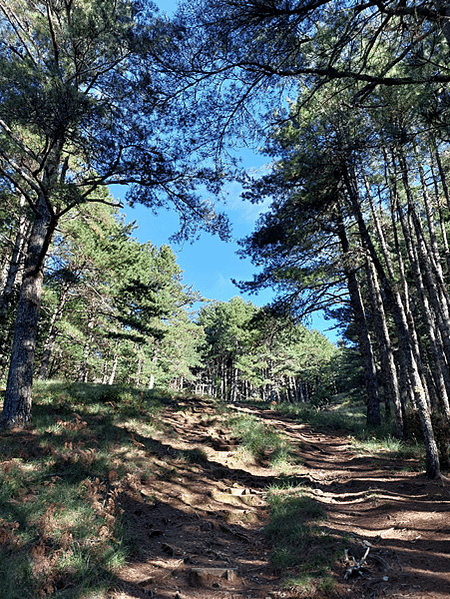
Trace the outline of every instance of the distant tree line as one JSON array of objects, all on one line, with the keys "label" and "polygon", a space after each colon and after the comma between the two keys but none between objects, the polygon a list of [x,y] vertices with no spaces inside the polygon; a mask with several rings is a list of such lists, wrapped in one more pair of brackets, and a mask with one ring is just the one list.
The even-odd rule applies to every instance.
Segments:
[{"label": "distant tree line", "polygon": [[[78,208],[73,218],[63,219],[49,249],[44,271],[42,306],[38,329],[34,369],[39,379],[60,378],[72,381],[102,382],[106,384],[123,383],[139,386],[167,385],[175,376],[189,375],[190,369],[200,362],[195,346],[200,330],[189,318],[189,309],[199,296],[183,283],[181,272],[173,252],[168,246],[157,248],[150,243],[142,244],[132,237],[134,225],[125,223],[114,208],[103,203]],[[24,259],[17,261],[13,227],[5,227],[3,233],[11,242],[3,246],[2,265],[6,277],[2,285],[1,301],[3,318],[1,330],[1,378],[6,379],[14,327],[14,318],[24,265]]]},{"label": "distant tree line", "polygon": [[[282,322],[238,297],[228,302],[207,302],[198,314],[192,309],[202,298],[185,283],[173,252],[166,244],[158,249],[150,243],[140,244],[133,236],[135,223],[127,224],[114,207],[100,203],[77,208],[74,218],[62,219],[48,252],[44,270],[42,306],[37,336],[34,369],[38,379],[56,378],[73,381],[132,385],[136,387],[183,390],[215,396],[231,402],[252,397],[268,401],[326,401],[334,391],[331,362],[337,351],[336,347],[320,334],[288,322]],[[2,282],[0,298],[2,315],[0,358],[0,379],[7,379],[17,299],[24,271],[23,253],[18,246],[17,229],[21,224],[4,221],[3,236],[9,241],[2,246]]]},{"label": "distant tree line", "polygon": [[202,350],[203,366],[197,376],[196,388],[228,401],[248,400],[302,402],[309,402],[316,405],[328,403],[337,392],[338,384],[335,368],[339,351],[325,336],[316,331],[310,331],[303,326],[296,324],[289,319],[275,316],[266,308],[258,308],[250,302],[246,303],[238,296],[227,302],[214,302],[201,309],[198,320],[205,336]]}]

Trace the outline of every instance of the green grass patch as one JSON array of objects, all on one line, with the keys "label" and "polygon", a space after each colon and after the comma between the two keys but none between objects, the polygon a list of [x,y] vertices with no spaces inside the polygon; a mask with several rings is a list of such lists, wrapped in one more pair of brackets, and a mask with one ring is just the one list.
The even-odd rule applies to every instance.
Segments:
[{"label": "green grass patch", "polygon": [[424,461],[425,459],[425,448],[423,443],[409,440],[405,442],[392,437],[389,435],[378,437],[372,434],[365,439],[350,438],[351,446],[358,454],[372,457],[380,459],[382,458],[397,461],[399,465],[394,468],[406,471],[420,471],[425,469]]},{"label": "green grass patch", "polygon": [[267,498],[270,509],[270,521],[266,528],[266,536],[272,547],[271,562],[274,570],[284,574],[283,588],[295,591],[298,595],[312,594],[318,589],[330,593],[333,589],[333,580],[331,573],[336,564],[343,557],[346,539],[331,530],[326,523],[326,512],[322,504],[313,497],[305,487],[282,486],[273,487],[269,492]]},{"label": "green grass patch", "polygon": [[267,425],[259,419],[251,415],[241,415],[237,416],[232,416],[227,420],[227,424],[231,429],[234,436],[241,440],[243,446],[253,457],[257,462],[281,469],[284,465],[294,460],[289,442],[285,436],[277,432],[274,428]]},{"label": "green grass patch", "polygon": [[0,434],[0,598],[17,599],[54,596],[63,599],[103,599],[117,583],[114,570],[124,564],[130,549],[125,540],[120,494],[137,492],[141,480],[147,476],[152,455],[165,451],[158,438],[162,429],[161,412],[170,397],[151,392],[102,385],[49,382],[37,384],[35,388],[32,424],[22,430],[4,431]]},{"label": "green grass patch", "polygon": [[367,429],[365,407],[363,403],[344,402],[337,404],[331,404],[324,408],[317,408],[311,405],[302,403],[296,404],[287,403],[271,406],[272,409],[283,414],[287,414],[299,421],[321,429],[341,431],[358,435],[363,435]]},{"label": "green grass patch", "polygon": [[195,464],[206,465],[208,462],[208,458],[204,450],[200,448],[195,448],[191,449],[179,450],[179,455],[181,459],[189,463]]}]

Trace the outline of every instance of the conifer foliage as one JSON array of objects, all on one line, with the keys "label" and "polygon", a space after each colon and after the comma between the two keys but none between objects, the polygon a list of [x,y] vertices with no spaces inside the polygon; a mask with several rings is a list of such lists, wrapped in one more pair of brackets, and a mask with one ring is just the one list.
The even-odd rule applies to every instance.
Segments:
[{"label": "conifer foliage", "polygon": [[[2,370],[8,375],[1,427],[24,424],[30,418],[32,377],[37,362],[41,378],[59,372],[69,377],[68,363],[76,364],[77,379],[155,385],[162,381],[180,389],[196,377],[195,386],[233,402],[242,397],[296,401],[314,396],[319,404],[337,385],[327,369],[334,359],[334,349],[316,333],[306,333],[297,320],[321,308],[340,320],[350,350],[360,350],[369,426],[376,427],[392,415],[398,438],[408,435],[408,423],[420,421],[427,450],[427,475],[439,477],[443,442],[436,438],[435,422],[450,423],[449,83],[448,57],[450,41],[448,8],[445,3],[396,0],[360,3],[335,0],[198,0],[182,2],[173,20],[161,19],[150,2],[106,0],[0,0],[0,232],[3,240],[0,279]],[[154,210],[170,204],[181,215],[181,237],[190,237],[200,226],[227,236],[226,221],[197,195],[198,183],[216,196],[223,181],[235,176],[237,143],[265,148],[271,167],[254,177],[239,172],[246,200],[273,202],[242,244],[242,254],[251,256],[258,270],[253,279],[239,283],[245,292],[270,287],[279,294],[272,309],[258,309],[238,298],[204,305],[196,322],[187,309],[199,298],[184,286],[171,249],[138,244],[127,227],[108,209],[88,210],[85,205],[114,203],[105,188],[112,183],[128,185],[128,202],[141,202]]]},{"label": "conifer foliage", "polygon": [[185,24],[186,38],[192,39],[191,52],[181,55],[179,71],[189,72],[196,102],[200,105],[208,89],[208,105],[216,116],[208,124],[222,147],[233,137],[258,147],[264,145],[272,163],[269,175],[255,178],[244,196],[253,201],[273,199],[272,207],[258,222],[254,233],[243,242],[243,254],[250,254],[259,270],[252,281],[241,284],[243,289],[277,288],[280,303],[302,316],[320,306],[346,316],[351,341],[358,344],[364,368],[368,425],[379,426],[382,416],[379,401],[384,401],[387,415],[393,413],[398,437],[405,437],[410,419],[420,420],[427,448],[427,474],[432,478],[441,474],[433,420],[449,421],[448,290],[448,85],[450,81],[448,62],[450,35],[447,4],[440,2],[393,1],[372,3],[324,1],[200,0],[182,3],[177,19]]},{"label": "conifer foliage", "polygon": [[143,203],[155,209],[171,201],[182,217],[182,234],[191,234],[198,224],[224,233],[224,222],[213,213],[209,202],[202,202],[192,190],[199,170],[192,167],[190,141],[183,142],[182,134],[173,135],[174,118],[167,102],[171,86],[161,81],[161,68],[155,50],[165,36],[166,22],[158,18],[152,3],[109,0],[10,0],[0,2],[0,186],[2,195],[18,215],[11,223],[12,252],[7,276],[13,277],[13,253],[26,252],[20,281],[14,274],[19,292],[2,423],[6,427],[24,423],[30,418],[32,380],[45,260],[58,224],[65,215],[87,202],[109,202],[102,188],[111,183],[128,184],[130,201]]}]

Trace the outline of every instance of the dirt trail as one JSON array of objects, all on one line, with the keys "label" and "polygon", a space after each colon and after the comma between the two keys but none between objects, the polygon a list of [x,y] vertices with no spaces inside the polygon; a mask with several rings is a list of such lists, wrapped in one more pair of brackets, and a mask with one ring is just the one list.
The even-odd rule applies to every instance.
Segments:
[{"label": "dirt trail", "polygon": [[[296,596],[280,588],[281,574],[272,572],[269,562],[270,549],[264,539],[264,527],[269,517],[263,491],[278,478],[271,468],[242,460],[234,440],[207,401],[197,401],[165,410],[164,420],[171,434],[166,431],[152,448],[151,468],[146,481],[129,479],[129,488],[121,497],[127,532],[134,540],[136,551],[129,564],[119,574],[121,590],[111,595],[111,599],[149,598],[164,599],[235,599],[248,598],[275,599]],[[300,475],[327,512],[326,526],[335,534],[349,536],[355,558],[361,559],[369,547],[363,575],[344,578],[350,564],[341,563],[333,574],[336,583],[334,597],[375,599],[380,598],[442,599],[450,597],[450,488],[426,479],[423,473],[405,470],[415,464],[371,456],[358,456],[349,447],[345,438],[336,434],[316,432],[309,427],[268,411],[236,406],[236,410],[257,415],[288,436],[305,466]],[[145,455],[146,440],[136,437],[136,444],[141,444]]]}]

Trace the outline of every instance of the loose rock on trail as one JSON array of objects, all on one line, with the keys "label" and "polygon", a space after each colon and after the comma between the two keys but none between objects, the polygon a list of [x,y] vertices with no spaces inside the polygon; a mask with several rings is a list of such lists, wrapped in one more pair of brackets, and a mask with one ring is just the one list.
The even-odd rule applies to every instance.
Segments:
[{"label": "loose rock on trail", "polygon": [[[126,566],[118,572],[119,586],[110,599],[239,599],[243,598],[272,599],[298,597],[296,593],[281,586],[287,572],[275,572],[270,565],[270,548],[263,533],[270,516],[264,496],[269,486],[276,483],[279,473],[267,465],[261,465],[245,456],[213,404],[205,400],[186,400],[186,404],[166,407],[162,415],[166,428],[154,446],[145,479],[130,476],[119,497],[127,536],[135,549]],[[334,591],[327,595],[319,591],[301,596],[317,599],[326,597],[371,599],[382,598],[441,599],[450,597],[450,489],[441,482],[428,481],[418,464],[388,457],[356,453],[345,436],[317,430],[270,410],[236,405],[231,409],[256,416],[286,435],[303,464],[296,472],[327,512],[325,526],[335,534],[348,539],[349,549],[333,571]],[[142,445],[142,459],[146,459],[146,445],[135,435],[136,446]]]}]

